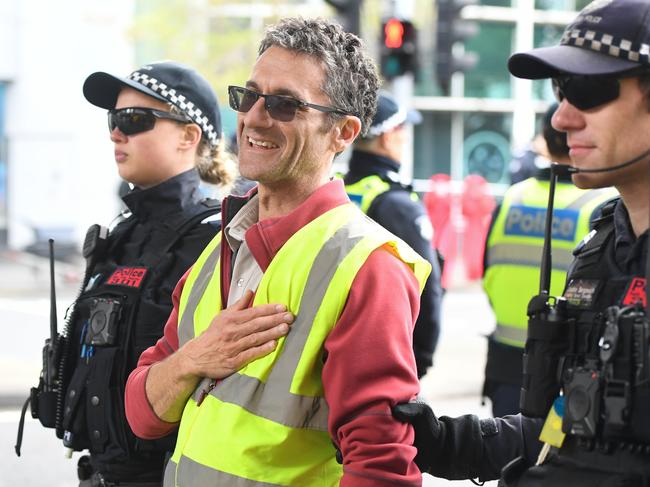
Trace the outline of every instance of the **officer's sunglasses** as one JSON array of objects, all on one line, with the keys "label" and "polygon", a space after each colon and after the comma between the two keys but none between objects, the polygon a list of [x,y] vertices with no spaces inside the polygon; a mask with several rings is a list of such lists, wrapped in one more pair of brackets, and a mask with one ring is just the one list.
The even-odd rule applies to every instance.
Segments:
[{"label": "officer's sunglasses", "polygon": [[323,106],[305,102],[297,99],[290,96],[282,95],[262,94],[243,87],[233,86],[229,86],[228,89],[230,107],[234,110],[243,113],[247,113],[260,98],[264,98],[264,107],[273,119],[284,122],[289,122],[293,120],[296,114],[299,109],[310,108],[323,112],[340,114],[341,115],[353,115],[349,112],[339,108]]},{"label": "officer's sunglasses", "polygon": [[620,93],[620,79],[628,77],[635,77],[648,71],[635,69],[630,71],[613,75],[571,75],[559,76],[552,79],[552,83],[553,91],[558,102],[560,102],[566,98],[572,105],[581,110],[590,110],[613,101],[619,97]]},{"label": "officer's sunglasses", "polygon": [[114,109],[108,111],[108,125],[110,133],[117,127],[124,135],[133,135],[153,129],[157,119],[167,119],[183,123],[191,123],[191,120],[184,116],[171,113],[150,108],[134,107]]}]

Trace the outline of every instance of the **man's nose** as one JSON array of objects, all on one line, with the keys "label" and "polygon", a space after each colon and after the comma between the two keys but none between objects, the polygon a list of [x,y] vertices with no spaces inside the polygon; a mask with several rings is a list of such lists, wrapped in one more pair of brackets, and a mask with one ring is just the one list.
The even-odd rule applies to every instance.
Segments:
[{"label": "man's nose", "polygon": [[252,106],[249,111],[244,114],[244,122],[246,126],[267,127],[272,124],[272,119],[265,106],[265,100],[261,95]]},{"label": "man's nose", "polygon": [[582,128],[584,125],[584,113],[573,105],[565,98],[565,99],[561,101],[551,120],[551,124],[553,128],[561,132],[567,132],[571,130]]}]

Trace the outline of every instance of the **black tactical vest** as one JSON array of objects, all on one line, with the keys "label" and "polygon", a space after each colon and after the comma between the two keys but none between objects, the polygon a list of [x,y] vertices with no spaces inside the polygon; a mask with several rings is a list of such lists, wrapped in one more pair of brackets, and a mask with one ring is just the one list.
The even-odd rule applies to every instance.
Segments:
[{"label": "black tactical vest", "polygon": [[62,425],[64,445],[75,450],[88,449],[96,458],[109,457],[111,463],[124,463],[126,468],[135,455],[142,461],[151,451],[157,459],[161,452],[173,450],[175,434],[156,441],[138,440],[129,428],[124,412],[124,389],[129,374],[135,367],[140,354],[162,335],[161,324],[165,323],[170,309],[154,305],[152,297],[159,290],[162,280],[169,279],[168,270],[174,249],[188,232],[205,219],[220,212],[219,204],[214,200],[205,200],[188,206],[165,220],[163,233],[148,241],[140,258],[133,262],[116,262],[112,257],[128,238],[137,223],[127,219],[119,224],[109,236],[109,248],[105,255],[98,256],[97,264],[87,271],[85,286],[73,306],[66,335],[67,346],[65,355]]}]

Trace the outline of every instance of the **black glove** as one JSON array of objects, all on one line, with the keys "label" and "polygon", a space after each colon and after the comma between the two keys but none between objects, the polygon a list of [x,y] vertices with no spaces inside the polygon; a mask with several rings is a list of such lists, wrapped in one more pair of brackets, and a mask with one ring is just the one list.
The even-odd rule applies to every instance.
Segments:
[{"label": "black glove", "polygon": [[398,404],[392,408],[393,416],[400,421],[410,423],[415,428],[415,437],[414,444],[418,452],[415,459],[417,465],[421,472],[430,473],[432,466],[441,447],[440,441],[443,433],[444,424],[439,421],[428,404],[421,400],[417,399],[411,402]]}]

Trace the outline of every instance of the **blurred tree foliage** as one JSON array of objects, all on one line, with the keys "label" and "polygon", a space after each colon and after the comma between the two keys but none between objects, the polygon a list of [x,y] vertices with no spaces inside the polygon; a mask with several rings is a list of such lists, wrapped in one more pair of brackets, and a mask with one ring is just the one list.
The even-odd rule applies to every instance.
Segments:
[{"label": "blurred tree foliage", "polygon": [[[136,48],[136,64],[141,64],[155,60],[170,59],[191,65],[203,74],[212,84],[222,104],[227,100],[227,85],[232,84],[241,84],[247,79],[257,54],[257,46],[263,32],[264,24],[256,25],[256,19],[248,17],[228,17],[220,14],[219,9],[227,4],[230,8],[241,3],[242,9],[250,7],[251,2],[242,0],[136,0],[136,14],[133,30],[133,37]],[[278,18],[272,16],[264,19],[264,23],[271,23]],[[269,0],[265,2],[271,5],[280,3],[280,0]]]}]

